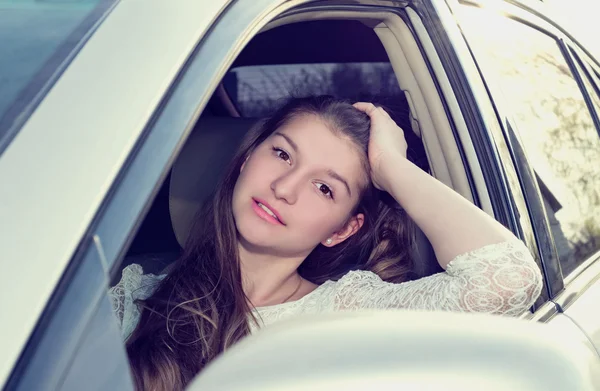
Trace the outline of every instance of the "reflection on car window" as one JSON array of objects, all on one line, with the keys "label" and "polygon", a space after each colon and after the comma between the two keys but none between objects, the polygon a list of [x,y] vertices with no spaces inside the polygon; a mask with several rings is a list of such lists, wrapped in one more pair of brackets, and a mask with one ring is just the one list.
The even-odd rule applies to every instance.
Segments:
[{"label": "reflection on car window", "polygon": [[43,95],[56,72],[63,66],[78,44],[89,32],[114,0],[0,0],[0,154],[10,140],[26,120],[31,109]]},{"label": "reflection on car window", "polygon": [[226,76],[223,81],[225,89],[240,113],[244,117],[262,117],[268,115],[287,98],[311,95],[321,95],[326,94],[353,101],[361,100],[376,101],[393,110],[394,102],[406,101],[399,86],[390,63],[346,63],[342,64],[322,63],[318,64],[264,65],[234,68]]},{"label": "reflection on car window", "polygon": [[600,139],[581,91],[556,41],[542,32],[511,19],[494,14],[488,11],[465,6],[461,10],[460,16],[465,34],[486,79],[501,90],[517,124],[519,135],[531,164],[539,177],[540,189],[543,195],[556,246],[559,253],[564,276],[600,250]]}]

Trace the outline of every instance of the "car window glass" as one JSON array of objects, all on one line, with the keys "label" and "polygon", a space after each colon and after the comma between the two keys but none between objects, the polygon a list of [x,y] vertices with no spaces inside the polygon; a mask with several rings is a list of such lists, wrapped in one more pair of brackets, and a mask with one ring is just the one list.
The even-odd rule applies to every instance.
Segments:
[{"label": "car window glass", "polygon": [[520,138],[529,160],[538,177],[554,239],[559,255],[564,277],[600,249],[600,139],[581,91],[555,39],[527,25],[485,10],[465,6],[460,9],[459,17],[466,36],[485,79],[501,90],[511,115],[517,126]]},{"label": "car window glass", "polygon": [[10,140],[30,115],[32,107],[44,95],[56,74],[69,60],[76,47],[96,25],[114,0],[0,0],[0,154]]},{"label": "car window glass", "polygon": [[[326,94],[353,101],[360,100],[375,101],[388,107],[398,100],[402,93],[390,63],[366,63],[327,63],[305,64],[264,65],[238,67],[231,70],[223,80],[224,87],[238,110],[243,117],[260,117],[268,115],[286,99],[293,96],[320,95]],[[400,99],[404,103],[403,95]]]}]

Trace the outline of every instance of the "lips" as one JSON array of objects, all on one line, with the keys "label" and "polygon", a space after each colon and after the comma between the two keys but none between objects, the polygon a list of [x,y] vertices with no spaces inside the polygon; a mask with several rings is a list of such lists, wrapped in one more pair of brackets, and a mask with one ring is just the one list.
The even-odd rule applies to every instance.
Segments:
[{"label": "lips", "polygon": [[278,211],[271,206],[265,201],[260,199],[252,198],[253,202],[253,207],[259,216],[268,221],[274,223],[282,225],[286,225]]}]

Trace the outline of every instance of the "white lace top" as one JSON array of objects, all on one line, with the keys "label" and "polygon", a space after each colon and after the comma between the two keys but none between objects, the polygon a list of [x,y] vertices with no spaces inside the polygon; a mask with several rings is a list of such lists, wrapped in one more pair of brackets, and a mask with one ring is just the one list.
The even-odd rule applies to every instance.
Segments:
[{"label": "white lace top", "polygon": [[[408,309],[490,313],[511,316],[519,316],[530,308],[540,293],[542,285],[541,273],[525,245],[517,240],[487,246],[457,257],[448,264],[446,271],[417,280],[396,284],[384,282],[374,273],[367,271],[351,271],[337,281],[327,281],[299,300],[271,306],[255,308],[254,313],[261,326],[303,314],[323,313],[342,310],[375,309]],[[165,275],[144,274],[140,265],[133,264],[124,268],[121,281],[109,291],[114,310],[121,324],[122,334],[125,340],[131,334],[140,318],[140,311],[135,301],[150,297]],[[257,328],[250,322],[252,332]]]}]

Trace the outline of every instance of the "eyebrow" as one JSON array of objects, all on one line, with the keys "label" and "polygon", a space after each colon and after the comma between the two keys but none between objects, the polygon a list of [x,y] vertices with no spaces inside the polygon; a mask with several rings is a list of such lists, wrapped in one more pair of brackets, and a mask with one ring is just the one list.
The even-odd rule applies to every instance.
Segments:
[{"label": "eyebrow", "polygon": [[[327,175],[334,179],[339,181],[344,185],[349,196],[350,198],[352,195],[349,184],[348,183],[345,179],[334,171],[330,169],[326,171]],[[290,137],[279,131],[278,131],[274,134],[283,137],[291,146],[294,150],[296,152],[298,152],[298,147],[297,145]]]},{"label": "eyebrow", "polygon": [[335,179],[343,183],[346,189],[349,196],[350,198],[352,194],[349,186],[346,180],[334,171],[332,170],[327,170],[327,174],[334,179]]},{"label": "eyebrow", "polygon": [[274,134],[283,137],[291,146],[294,150],[296,153],[298,150],[298,148],[296,143],[288,136],[284,134],[279,131],[278,131]]}]

